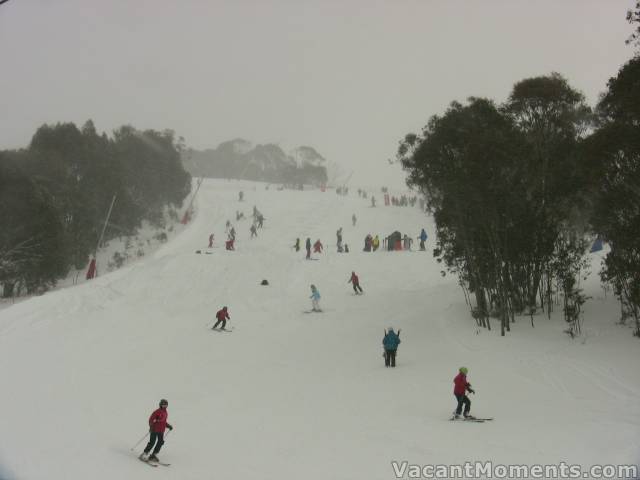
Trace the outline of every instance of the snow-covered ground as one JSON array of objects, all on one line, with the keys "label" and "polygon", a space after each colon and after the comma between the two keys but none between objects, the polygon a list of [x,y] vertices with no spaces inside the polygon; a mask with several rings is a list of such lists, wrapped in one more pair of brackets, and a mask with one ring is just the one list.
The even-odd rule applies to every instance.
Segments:
[{"label": "snow-covered ground", "polygon": [[[505,339],[496,331],[476,330],[454,276],[444,276],[429,252],[362,252],[365,234],[385,236],[396,229],[415,238],[423,225],[432,234],[432,222],[415,207],[372,207],[353,190],[345,197],[332,192],[279,190],[257,184],[208,180],[203,184],[197,202],[197,215],[181,234],[136,263],[78,286],[60,289],[0,310],[0,466],[0,479],[171,479],[395,479],[391,461],[415,464],[454,464],[487,459],[502,464],[637,464],[640,459],[640,343],[627,328],[615,325],[620,309],[609,293],[606,299],[594,272],[584,286],[593,299],[586,305],[583,339],[568,339],[561,319],[536,316],[534,329],[528,317],[519,318]],[[147,418],[162,397],[169,399],[169,420],[174,426],[159,456],[172,466],[151,468],[136,460],[144,442],[133,452],[129,449],[147,432]],[[452,378],[463,364],[476,391],[471,413],[495,417],[493,423],[448,422],[454,406]],[[384,327],[402,328],[397,369],[385,369],[380,346]],[[291,249],[296,237],[307,238],[322,240],[327,250],[313,262]],[[254,204],[267,217],[258,239],[249,239],[250,220],[234,222],[236,209],[249,216]],[[227,304],[235,331],[227,334],[210,331],[216,310]],[[236,252],[225,251],[222,240],[227,219],[235,223],[238,237]],[[311,282],[319,287],[324,314],[307,314]],[[352,253],[335,253],[335,231],[341,226]],[[355,269],[366,294],[356,297],[347,281]],[[215,249],[206,249],[210,232],[216,236]],[[359,220],[355,228],[350,224],[353,212]],[[238,191],[244,190],[245,202],[238,202]],[[594,256],[595,272],[601,258]]]}]

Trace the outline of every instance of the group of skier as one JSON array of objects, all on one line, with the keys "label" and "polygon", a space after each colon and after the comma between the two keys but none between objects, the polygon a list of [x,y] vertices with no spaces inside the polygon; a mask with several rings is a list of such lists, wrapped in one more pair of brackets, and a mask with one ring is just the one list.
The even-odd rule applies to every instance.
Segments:
[{"label": "group of skier", "polygon": [[[257,229],[263,227],[265,219],[264,215],[254,205],[253,210],[253,221],[249,230],[250,232],[250,238],[255,238],[258,236]],[[225,232],[227,235],[227,239],[225,242],[225,250],[235,251],[236,231],[230,220],[227,220],[225,226]],[[214,235],[212,232],[209,236],[208,248],[214,248]],[[236,210],[236,222],[244,219],[244,213]],[[243,202],[243,192],[239,192],[239,201]]]},{"label": "group of skier", "polygon": [[[161,399],[159,408],[153,411],[149,418],[149,441],[138,458],[153,465],[161,462],[157,456],[164,443],[164,436],[166,429],[172,430],[173,426],[168,423],[167,400]],[[461,415],[466,419],[474,419],[470,414],[471,403],[466,392],[475,393],[467,379],[468,368],[461,366],[453,381],[454,385],[453,393],[457,403],[452,419],[458,419]],[[400,344],[400,329],[396,332],[392,326],[385,330],[382,344],[384,352],[385,368],[395,368],[397,351]],[[216,322],[212,329],[226,332],[226,323],[230,318],[227,305],[216,312]],[[257,237],[257,228],[263,228],[264,216],[253,206],[253,222],[250,228],[251,238]],[[316,285],[310,284],[312,312],[322,312],[320,305],[321,294]],[[305,243],[306,259],[311,259],[311,250],[313,245],[313,253],[322,253],[324,247],[319,239],[312,245],[311,240],[308,236]],[[235,228],[227,220],[226,229],[228,238],[226,242],[226,250],[233,250],[236,236]],[[365,239],[365,251],[376,251],[380,246],[380,238],[369,234]],[[347,283],[351,283],[355,294],[360,295],[364,293],[357,273],[353,270]],[[343,244],[342,227],[336,231],[337,249],[339,253],[348,252],[348,244]],[[426,232],[423,228],[417,238],[420,242],[420,250],[425,250]],[[412,239],[405,234],[403,240],[403,248],[410,251]],[[296,238],[293,248],[297,252],[301,250],[300,238]],[[213,232],[209,237],[209,248],[213,248],[214,236]],[[236,220],[241,220],[245,216],[236,211]],[[356,225],[357,219],[355,214],[352,214],[352,226]],[[243,201],[243,192],[239,192],[239,201]],[[359,194],[366,198],[366,192],[359,190]],[[375,199],[371,196],[372,206],[375,206]]]}]

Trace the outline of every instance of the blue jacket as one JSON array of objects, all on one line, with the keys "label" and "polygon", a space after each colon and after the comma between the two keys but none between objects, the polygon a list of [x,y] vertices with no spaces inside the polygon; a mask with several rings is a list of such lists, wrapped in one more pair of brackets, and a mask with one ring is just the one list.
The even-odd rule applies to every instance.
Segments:
[{"label": "blue jacket", "polygon": [[319,291],[316,288],[316,290],[312,292],[312,294],[310,298],[317,300],[321,299]]},{"label": "blue jacket", "polygon": [[426,241],[427,237],[427,234],[425,230],[423,228],[419,237],[421,241]]},{"label": "blue jacket", "polygon": [[396,350],[401,342],[399,336],[393,330],[389,330],[384,337],[382,342],[385,350]]}]

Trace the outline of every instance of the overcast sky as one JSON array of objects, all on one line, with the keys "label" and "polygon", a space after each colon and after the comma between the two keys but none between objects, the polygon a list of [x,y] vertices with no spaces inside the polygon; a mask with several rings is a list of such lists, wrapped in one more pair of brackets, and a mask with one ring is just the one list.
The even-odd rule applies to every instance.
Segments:
[{"label": "overcast sky", "polygon": [[110,131],[125,123],[139,128],[172,129],[194,148],[210,148],[237,136],[259,143],[276,143],[286,149],[308,144],[355,175],[352,184],[400,182],[400,168],[386,162],[395,155],[398,140],[409,132],[418,132],[431,116],[442,112],[451,101],[479,95],[503,102],[516,81],[558,71],[594,105],[607,82],[634,53],[624,42],[633,29],[625,20],[626,10],[633,7],[634,0],[266,0],[10,0],[0,6],[0,149],[25,147],[40,124],[71,120],[79,126],[91,117],[99,131]]}]

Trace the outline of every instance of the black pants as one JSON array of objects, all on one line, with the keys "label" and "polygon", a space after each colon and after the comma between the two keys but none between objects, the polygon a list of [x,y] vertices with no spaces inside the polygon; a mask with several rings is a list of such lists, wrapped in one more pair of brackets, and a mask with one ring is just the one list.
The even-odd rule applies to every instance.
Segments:
[{"label": "black pants", "polygon": [[221,319],[223,320],[218,319],[218,320],[214,326],[213,329],[217,328],[217,327],[222,321],[222,324],[221,328],[224,329],[226,325],[226,319]]},{"label": "black pants", "polygon": [[148,454],[151,450],[155,443],[155,447],[153,451],[154,455],[158,453],[164,443],[163,435],[165,435],[161,432],[150,432],[150,439],[147,445],[143,451]]},{"label": "black pants", "polygon": [[464,416],[467,416],[469,413],[471,405],[471,401],[470,400],[465,393],[462,395],[455,395],[456,398],[458,403],[457,402],[456,414],[461,414],[462,412],[463,404],[464,406]]},{"label": "black pants", "polygon": [[395,367],[396,359],[396,350],[385,350],[385,366],[387,367],[392,366],[390,367]]},{"label": "black pants", "polygon": [[420,249],[421,251],[425,251],[426,250],[425,246],[425,242],[426,241],[422,240],[420,242]]},{"label": "black pants", "polygon": [[358,283],[354,283],[353,286],[354,291],[357,295],[358,291],[361,293],[364,292]]}]

